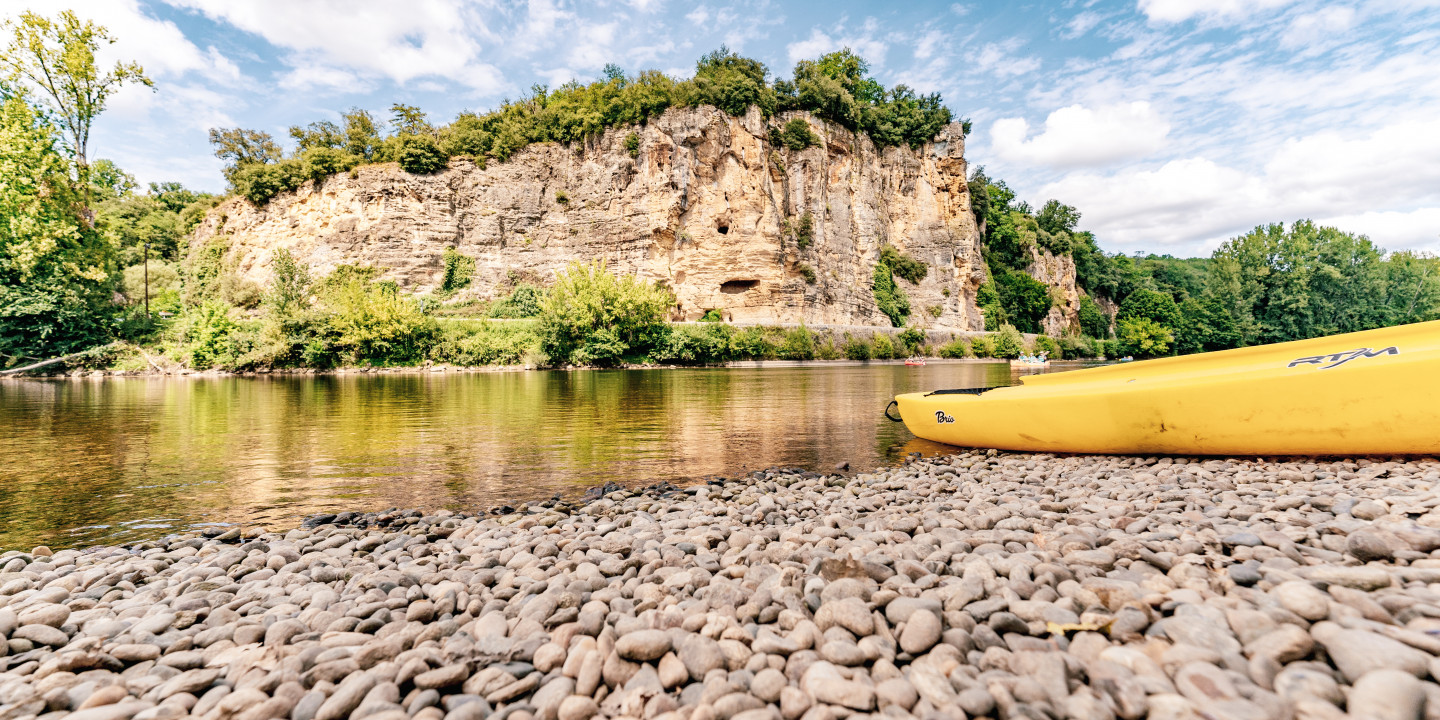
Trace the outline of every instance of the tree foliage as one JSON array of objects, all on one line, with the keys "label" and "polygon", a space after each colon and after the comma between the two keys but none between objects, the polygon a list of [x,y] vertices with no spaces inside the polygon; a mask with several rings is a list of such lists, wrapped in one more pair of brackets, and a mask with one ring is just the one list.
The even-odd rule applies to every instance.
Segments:
[{"label": "tree foliage", "polygon": [[[713,106],[737,117],[756,107],[764,118],[783,111],[803,110],[869,136],[877,146],[904,145],[916,147],[933,139],[952,116],[937,94],[919,95],[903,85],[887,90],[869,75],[868,63],[848,49],[796,64],[793,80],[772,79],[765,64],[722,47],[698,58],[693,77],[679,80],[652,69],[628,76],[619,66],[607,65],[602,78],[586,83],[571,81],[554,88],[537,84],[525,95],[484,113],[463,112],[447,125],[435,125],[421,108],[398,103],[391,106],[390,136],[381,137],[381,125],[365,110],[353,109],[341,115],[341,122],[322,120],[288,129],[296,149],[288,158],[268,133],[238,128],[211,130],[217,155],[226,161],[226,177],[234,191],[259,205],[285,190],[293,190],[328,167],[349,168],[364,162],[398,162],[408,173],[425,174],[442,171],[451,157],[469,157],[483,166],[488,160],[505,161],[534,142],[576,143],[601,136],[608,128],[643,124],[672,107]],[[771,133],[772,144],[799,151],[820,144],[820,138],[803,118],[792,118]],[[620,142],[633,158],[639,155],[639,135],[627,133]],[[326,163],[303,163],[301,158],[321,150]]]},{"label": "tree foliage", "polygon": [[675,300],[669,290],[631,276],[618,276],[610,272],[603,263],[597,261],[587,264],[575,262],[558,275],[542,306],[540,332],[543,350],[556,364],[615,365],[628,356],[639,356],[654,348],[661,339],[668,310]]},{"label": "tree foliage", "polygon": [[15,364],[22,360],[73,352],[101,340],[108,329],[107,294],[113,266],[113,247],[105,236],[84,222],[80,214],[82,203],[71,179],[72,165],[59,149],[57,133],[36,108],[18,93],[0,100],[0,366]]},{"label": "tree foliage", "polygon": [[21,13],[17,20],[5,21],[4,28],[11,36],[11,42],[0,56],[0,66],[8,82],[35,90],[49,108],[75,161],[76,178],[83,187],[88,183],[90,133],[94,120],[102,112],[109,97],[124,84],[133,83],[154,87],[138,63],[117,62],[108,72],[98,68],[95,51],[116,42],[105,28],[82,20],[71,10],[63,10],[53,20],[31,12]]},{"label": "tree foliage", "polygon": [[881,313],[887,316],[894,327],[903,327],[910,312],[909,296],[896,284],[891,266],[883,259],[876,264],[872,276],[872,291],[877,307]]},{"label": "tree foliage", "polygon": [[1022,332],[1038,333],[1043,331],[1042,324],[1052,305],[1052,300],[1049,288],[1026,273],[1012,270],[1004,270],[995,276],[994,281],[999,303],[1003,308],[1006,321],[1013,324]]}]

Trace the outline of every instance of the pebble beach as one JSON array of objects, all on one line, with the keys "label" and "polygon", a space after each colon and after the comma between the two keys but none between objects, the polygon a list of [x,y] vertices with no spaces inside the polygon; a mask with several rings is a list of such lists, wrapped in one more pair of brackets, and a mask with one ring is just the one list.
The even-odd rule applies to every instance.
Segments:
[{"label": "pebble beach", "polygon": [[605,488],[586,497],[468,513],[401,511],[316,517],[285,533],[174,536],[133,546],[3,553],[0,561],[0,720],[40,717],[109,720],[193,717],[215,720],[590,720],[814,720],[938,718],[1440,718],[1440,461],[1200,459],[1060,456],[971,451],[853,475],[778,469],[687,487]]}]

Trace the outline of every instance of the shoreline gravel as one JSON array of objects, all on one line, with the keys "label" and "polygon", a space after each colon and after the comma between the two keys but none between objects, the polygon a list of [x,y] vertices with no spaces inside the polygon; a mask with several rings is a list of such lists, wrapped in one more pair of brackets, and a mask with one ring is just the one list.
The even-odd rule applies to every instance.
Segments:
[{"label": "shoreline gravel", "polygon": [[1039,455],[970,451],[852,476],[773,470],[689,488],[603,489],[585,502],[549,501],[498,514],[403,511],[318,517],[287,533],[177,537],[131,546],[0,555],[0,720],[43,717],[107,720],[171,718],[333,720],[587,720],[593,717],[669,720],[844,720],[848,718],[1243,718],[1440,718],[1440,461],[1275,461]]}]

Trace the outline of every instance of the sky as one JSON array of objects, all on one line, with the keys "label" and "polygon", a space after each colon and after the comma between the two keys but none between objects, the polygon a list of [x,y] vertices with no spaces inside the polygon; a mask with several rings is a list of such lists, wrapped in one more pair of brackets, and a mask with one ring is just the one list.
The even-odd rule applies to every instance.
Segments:
[{"label": "sky", "polygon": [[143,183],[169,180],[216,193],[225,187],[206,135],[209,127],[252,127],[288,141],[287,130],[358,106],[383,114],[395,101],[422,107],[436,122],[524,95],[532,85],[595,80],[607,63],[689,77],[699,56],[721,45],[765,62],[775,76],[790,77],[795,62],[848,46],[866,58],[879,81],[941,94],[956,116],[973,120],[966,157],[1036,207],[1052,197],[1076,207],[1105,250],[1199,256],[1258,225],[1306,218],[1368,236],[1383,248],[1440,252],[1440,0],[1056,0],[1052,2],[868,3],[843,0],[721,3],[667,0],[602,0],[586,3],[410,0],[0,0],[0,18],[70,9],[107,27],[116,40],[101,57],[139,61],[156,88],[129,87],[115,95],[93,131],[92,156],[112,159]]}]

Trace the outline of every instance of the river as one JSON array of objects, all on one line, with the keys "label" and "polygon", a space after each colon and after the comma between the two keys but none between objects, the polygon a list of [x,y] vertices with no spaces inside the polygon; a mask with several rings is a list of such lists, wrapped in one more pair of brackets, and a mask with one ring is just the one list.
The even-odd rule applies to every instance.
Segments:
[{"label": "river", "polygon": [[130,542],[217,523],[287,529],[314,513],[413,507],[477,510],[562,494],[570,497],[609,480],[630,486],[689,481],[779,466],[829,471],[845,461],[858,471],[897,461],[906,453],[943,451],[883,418],[881,411],[894,394],[924,389],[1007,385],[1019,376],[1003,362],[936,362],[917,368],[895,364],[808,364],[792,367],[299,376],[0,380],[0,550]]}]

